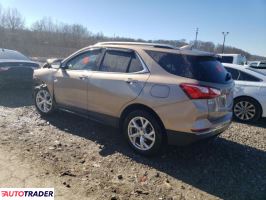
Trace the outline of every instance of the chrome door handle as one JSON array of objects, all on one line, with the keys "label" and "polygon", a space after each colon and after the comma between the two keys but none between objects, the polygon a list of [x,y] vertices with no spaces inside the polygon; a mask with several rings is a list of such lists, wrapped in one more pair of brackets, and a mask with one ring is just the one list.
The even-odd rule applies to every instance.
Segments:
[{"label": "chrome door handle", "polygon": [[126,80],[126,83],[131,84],[135,84],[139,81],[129,78]]},{"label": "chrome door handle", "polygon": [[80,76],[79,79],[81,80],[85,80],[89,78],[86,76]]}]

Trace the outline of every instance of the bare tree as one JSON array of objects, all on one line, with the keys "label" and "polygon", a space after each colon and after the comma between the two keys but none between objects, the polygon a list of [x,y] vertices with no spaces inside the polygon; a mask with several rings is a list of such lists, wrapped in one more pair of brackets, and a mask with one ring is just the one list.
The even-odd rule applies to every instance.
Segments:
[{"label": "bare tree", "polygon": [[3,9],[0,3],[0,28],[4,27],[3,22]]},{"label": "bare tree", "polygon": [[24,27],[24,23],[25,25],[24,19],[23,19],[21,14],[19,13],[17,9],[13,8],[8,8],[5,12],[4,16],[3,17],[4,23],[4,27],[13,31],[16,30],[25,28]]},{"label": "bare tree", "polygon": [[[16,49],[30,56],[43,57],[64,57],[81,48],[102,41],[107,41],[111,40],[120,41],[143,42],[166,43],[179,47],[189,43],[193,44],[195,41],[186,41],[185,39],[177,40],[146,40],[129,38],[117,36],[112,37],[108,37],[101,33],[90,33],[85,26],[78,24],[72,24],[60,23],[49,17],[45,17],[33,23],[30,29],[24,27],[24,20],[20,13],[15,9],[5,9],[0,6],[0,47],[5,48]],[[198,41],[198,49],[205,51],[219,53],[222,47],[220,44],[216,45],[211,42]],[[249,59],[266,59],[255,55],[252,55],[247,52],[237,48],[228,46],[225,46],[225,52],[230,53],[240,53],[244,55]]]},{"label": "bare tree", "polygon": [[55,32],[57,28],[56,25],[50,17],[45,17],[40,20],[39,20],[32,24],[31,28],[33,31],[48,32]]},{"label": "bare tree", "polygon": [[72,32],[73,36],[80,37],[84,37],[88,36],[88,32],[87,28],[81,25],[77,24],[73,24],[71,28],[72,28]]}]

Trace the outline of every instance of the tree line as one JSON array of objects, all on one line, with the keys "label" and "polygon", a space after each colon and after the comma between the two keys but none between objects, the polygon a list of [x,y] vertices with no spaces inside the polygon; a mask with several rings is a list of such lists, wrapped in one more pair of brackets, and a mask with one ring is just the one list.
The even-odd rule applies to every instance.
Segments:
[{"label": "tree line", "polygon": [[[147,40],[127,38],[115,36],[113,37],[108,37],[101,33],[91,33],[85,26],[78,24],[68,24],[55,21],[48,17],[45,17],[35,22],[29,27],[25,27],[25,19],[17,9],[11,8],[3,9],[0,4],[0,48],[14,49],[32,57],[41,57],[45,58],[50,57],[64,57],[83,47],[103,41],[119,41],[142,42],[150,42],[171,44],[178,47],[189,44],[193,44],[195,41],[186,41],[185,39],[177,40]],[[215,45],[213,42],[197,41],[197,49],[205,51],[219,53],[222,51],[222,45],[220,44]],[[225,46],[224,53],[238,53],[246,56],[248,60],[258,60],[265,59],[264,57],[253,55],[241,49],[229,46]]]}]

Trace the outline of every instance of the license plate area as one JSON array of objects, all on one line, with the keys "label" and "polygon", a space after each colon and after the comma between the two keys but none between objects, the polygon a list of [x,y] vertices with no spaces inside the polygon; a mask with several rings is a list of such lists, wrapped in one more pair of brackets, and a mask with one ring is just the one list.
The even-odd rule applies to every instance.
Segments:
[{"label": "license plate area", "polygon": [[220,95],[217,99],[217,104],[219,108],[223,109],[227,108],[231,108],[233,101],[233,94],[232,90],[228,90],[230,89],[222,91],[221,97]]},{"label": "license plate area", "polygon": [[225,93],[223,96],[222,94],[219,98],[218,96],[218,106],[222,108],[226,107],[227,105],[227,96]]}]

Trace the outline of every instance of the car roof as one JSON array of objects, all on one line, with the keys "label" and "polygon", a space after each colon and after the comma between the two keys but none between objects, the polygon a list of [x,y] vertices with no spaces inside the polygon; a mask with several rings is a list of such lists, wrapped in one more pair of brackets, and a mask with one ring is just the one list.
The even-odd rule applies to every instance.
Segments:
[{"label": "car roof", "polygon": [[217,54],[220,56],[242,56],[244,55],[238,54]]},{"label": "car roof", "polygon": [[137,46],[145,46],[156,47],[160,48],[173,49],[179,49],[179,48],[172,45],[167,44],[153,43],[136,42],[100,42],[95,44],[96,46],[103,45],[120,45]]},{"label": "car roof", "polygon": [[171,45],[166,44],[150,43],[127,42],[126,42],[101,42],[83,48],[65,58],[62,62],[65,62],[74,56],[85,51],[95,48],[95,49],[100,48],[109,48],[120,49],[133,50],[139,53],[142,49],[142,51],[149,50],[161,52],[165,52],[172,53],[189,55],[202,56],[209,56],[216,57],[216,54],[208,52],[201,51],[193,49],[192,50],[192,45],[189,49],[188,46],[187,46],[179,48]]},{"label": "car roof", "polygon": [[0,59],[2,60],[6,59],[13,60],[24,60],[29,61],[30,59],[28,57],[17,51],[8,49],[0,48]]},{"label": "car roof", "polygon": [[193,49],[191,45],[189,45],[179,48],[168,44],[150,43],[129,42],[128,42],[100,42],[102,43],[97,43],[94,45],[85,48],[99,47],[112,48],[122,48],[136,50],[136,51],[141,50],[148,50],[165,52],[174,53],[184,54],[188,55],[203,56],[215,56],[215,54],[213,53],[201,51],[194,49]]}]

